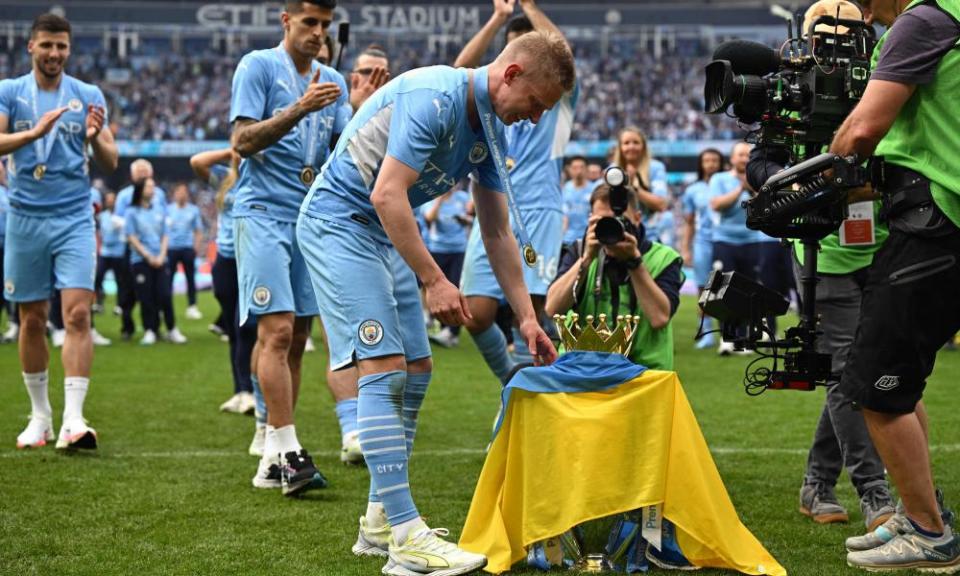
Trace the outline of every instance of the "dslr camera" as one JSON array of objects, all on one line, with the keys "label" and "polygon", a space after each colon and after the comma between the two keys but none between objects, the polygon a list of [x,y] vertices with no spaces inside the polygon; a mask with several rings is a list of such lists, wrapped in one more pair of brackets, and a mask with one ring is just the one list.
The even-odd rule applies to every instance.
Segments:
[{"label": "dslr camera", "polygon": [[601,218],[595,226],[595,233],[599,242],[604,245],[613,245],[623,240],[628,233],[636,237],[639,245],[642,244],[645,234],[643,226],[638,227],[628,218],[624,215],[628,207],[629,201],[629,194],[626,173],[620,167],[611,166],[604,172],[604,181],[610,187],[609,198],[609,203],[614,215]]}]

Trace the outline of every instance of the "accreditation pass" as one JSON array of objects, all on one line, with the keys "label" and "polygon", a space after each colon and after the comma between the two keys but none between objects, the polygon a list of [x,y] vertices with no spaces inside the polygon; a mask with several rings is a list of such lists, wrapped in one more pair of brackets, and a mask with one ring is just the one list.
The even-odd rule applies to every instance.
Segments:
[{"label": "accreditation pass", "polygon": [[840,246],[867,246],[875,244],[875,232],[874,205],[873,201],[864,201],[848,205],[848,217],[843,222],[840,228]]}]

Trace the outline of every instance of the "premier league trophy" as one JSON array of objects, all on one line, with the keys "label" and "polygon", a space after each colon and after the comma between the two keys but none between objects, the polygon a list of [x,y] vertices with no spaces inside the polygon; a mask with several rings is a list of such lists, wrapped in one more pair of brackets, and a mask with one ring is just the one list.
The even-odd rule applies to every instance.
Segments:
[{"label": "premier league trophy", "polygon": [[[528,551],[528,564],[547,571],[552,567],[566,567],[572,570],[591,573],[604,572],[633,572],[646,570],[644,554],[646,542],[641,535],[641,514],[639,510],[605,517],[583,523],[560,535],[532,545]],[[607,315],[587,316],[581,326],[578,314],[572,313],[565,316],[553,316],[564,352],[576,350],[628,355],[632,348],[639,320],[638,316],[618,316],[613,327],[608,324]]]}]

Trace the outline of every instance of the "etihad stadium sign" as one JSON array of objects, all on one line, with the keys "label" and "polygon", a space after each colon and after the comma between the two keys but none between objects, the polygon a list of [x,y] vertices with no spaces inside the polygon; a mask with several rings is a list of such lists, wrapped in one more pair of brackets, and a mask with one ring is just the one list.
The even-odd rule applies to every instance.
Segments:
[{"label": "etihad stadium sign", "polygon": [[[479,6],[459,6],[430,4],[388,5],[358,5],[346,4],[335,9],[335,21],[349,21],[356,31],[377,30],[409,31],[426,33],[447,32],[453,33],[481,27],[481,12]],[[214,3],[199,6],[196,13],[197,22],[204,27],[215,29],[253,30],[277,27],[283,8],[282,3],[244,4]]]}]

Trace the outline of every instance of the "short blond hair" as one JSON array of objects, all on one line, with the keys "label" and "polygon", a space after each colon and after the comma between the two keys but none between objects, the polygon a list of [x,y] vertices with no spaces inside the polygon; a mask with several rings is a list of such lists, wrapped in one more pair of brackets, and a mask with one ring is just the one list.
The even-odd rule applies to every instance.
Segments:
[{"label": "short blond hair", "polygon": [[562,88],[564,93],[573,90],[575,83],[575,70],[573,53],[565,39],[557,33],[534,30],[518,37],[508,44],[501,54],[500,58],[514,58],[522,56],[526,61],[534,65],[533,75],[543,79],[557,82]]}]

